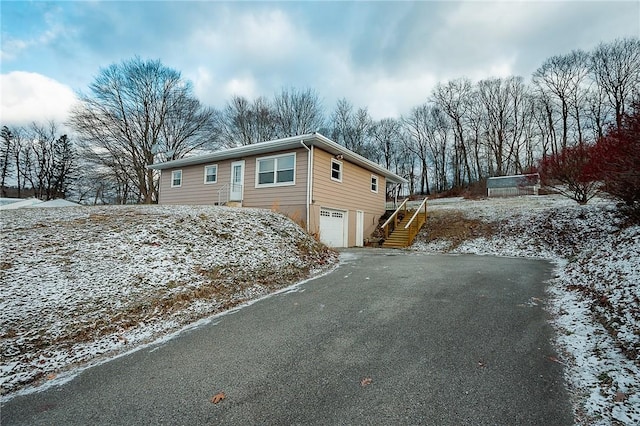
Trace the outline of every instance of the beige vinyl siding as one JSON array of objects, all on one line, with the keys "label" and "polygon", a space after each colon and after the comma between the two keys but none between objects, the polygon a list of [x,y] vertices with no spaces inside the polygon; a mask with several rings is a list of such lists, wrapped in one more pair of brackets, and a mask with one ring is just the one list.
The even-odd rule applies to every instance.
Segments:
[{"label": "beige vinyl siding", "polygon": [[[275,202],[283,206],[290,205],[304,205],[306,201],[307,175],[307,150],[303,150],[285,151],[250,157],[245,160],[245,188],[243,205],[249,207],[269,207]],[[258,158],[271,157],[291,153],[295,153],[295,185],[278,186],[268,187],[256,187],[256,167]]]},{"label": "beige vinyl siding", "polygon": [[[159,204],[208,204],[212,205],[218,202],[218,192],[231,181],[231,162],[245,160],[243,199],[242,206],[249,207],[275,209],[289,216],[299,222],[306,222],[307,159],[307,150],[303,148],[296,150],[290,150],[261,155],[222,161],[215,163],[206,163],[173,169],[162,170],[160,183]],[[295,153],[295,185],[288,186],[266,187],[256,188],[256,159],[288,153]],[[204,169],[206,165],[218,164],[218,171],[217,183],[204,184]],[[171,188],[171,176],[173,170],[182,170],[182,187]],[[228,186],[223,197],[224,202],[228,197]]]},{"label": "beige vinyl siding", "polygon": [[[252,207],[272,209],[282,212],[300,223],[306,223],[306,209],[307,173],[308,155],[306,149],[302,148],[297,150],[290,150],[249,157],[245,158],[245,184],[243,204],[244,207]],[[295,153],[295,185],[267,187],[256,187],[256,174],[257,158],[270,157],[290,153]]]},{"label": "beige vinyl siding", "polygon": [[[222,161],[215,163],[206,163],[173,169],[166,169],[161,171],[159,195],[159,204],[209,205],[212,205],[218,202],[218,194],[225,184],[229,183],[230,179],[230,161]],[[205,166],[217,164],[218,168],[217,173],[217,182],[205,184],[204,179]],[[182,183],[180,187],[171,187],[171,178],[173,170],[182,170]],[[226,201],[228,194],[224,194],[222,199]]]},{"label": "beige vinyl siding", "polygon": [[[313,174],[312,205],[310,211],[310,232],[318,234],[319,230],[320,207],[348,211],[348,246],[354,246],[356,242],[356,210],[364,211],[364,239],[368,238],[376,228],[379,218],[385,213],[386,181],[384,177],[342,159],[342,181],[338,182],[331,179],[331,163],[332,155],[315,147],[312,155],[314,159]],[[371,174],[378,176],[378,193],[371,192]]]}]

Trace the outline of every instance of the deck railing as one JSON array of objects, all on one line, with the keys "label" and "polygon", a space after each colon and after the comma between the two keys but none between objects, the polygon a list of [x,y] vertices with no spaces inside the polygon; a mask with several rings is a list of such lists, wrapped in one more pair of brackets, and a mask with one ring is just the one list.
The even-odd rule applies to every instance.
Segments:
[{"label": "deck railing", "polygon": [[[411,244],[418,233],[426,221],[427,215],[427,204],[428,196],[422,202],[404,228],[408,230],[408,244]],[[420,214],[424,208],[424,214],[422,215]]]},{"label": "deck railing", "polygon": [[408,199],[405,199],[402,203],[387,220],[382,226],[382,229],[384,233],[385,239],[387,239],[391,233],[395,230],[398,224],[399,220],[398,218],[399,212],[404,211],[406,214],[407,208],[407,203]]}]

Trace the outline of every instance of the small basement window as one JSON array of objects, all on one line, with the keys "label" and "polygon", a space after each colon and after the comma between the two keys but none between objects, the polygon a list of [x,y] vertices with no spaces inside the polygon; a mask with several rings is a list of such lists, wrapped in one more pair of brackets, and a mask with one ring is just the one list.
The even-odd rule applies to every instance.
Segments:
[{"label": "small basement window", "polygon": [[332,159],[331,162],[331,179],[335,181],[342,182],[342,162],[338,161],[339,160]]},{"label": "small basement window", "polygon": [[171,181],[171,187],[181,187],[182,179],[182,170],[174,170],[173,172],[172,170]]},{"label": "small basement window", "polygon": [[371,175],[371,191],[375,193],[378,193],[378,177],[375,175]]},{"label": "small basement window", "polygon": [[217,181],[217,169],[218,169],[217,165],[210,165],[204,167],[204,182],[205,184],[209,184],[216,183]]}]

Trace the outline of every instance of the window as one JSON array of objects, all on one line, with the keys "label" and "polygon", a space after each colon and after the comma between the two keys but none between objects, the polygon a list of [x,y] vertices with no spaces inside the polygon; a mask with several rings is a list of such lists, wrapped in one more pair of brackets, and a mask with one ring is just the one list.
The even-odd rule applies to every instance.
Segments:
[{"label": "window", "polygon": [[375,193],[379,192],[378,191],[378,177],[374,175],[371,175],[371,191]]},{"label": "window", "polygon": [[332,159],[331,162],[331,179],[340,182],[342,181],[342,162]]},{"label": "window", "polygon": [[171,187],[181,187],[182,179],[182,171],[180,170],[174,170],[173,172],[172,170],[171,181]]},{"label": "window", "polygon": [[204,167],[204,183],[207,184],[216,183],[217,181],[217,165],[210,165]]},{"label": "window", "polygon": [[256,187],[261,186],[278,186],[295,185],[295,153],[283,155],[259,158],[257,160],[257,174]]}]

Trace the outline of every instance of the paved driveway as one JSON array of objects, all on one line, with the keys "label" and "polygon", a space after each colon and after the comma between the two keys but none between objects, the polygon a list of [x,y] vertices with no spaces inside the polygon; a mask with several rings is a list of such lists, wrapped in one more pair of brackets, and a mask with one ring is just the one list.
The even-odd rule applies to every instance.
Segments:
[{"label": "paved driveway", "polygon": [[[562,382],[562,366],[549,360],[556,354],[550,345],[551,330],[545,319],[543,281],[549,277],[550,265],[541,261],[471,256],[445,256],[378,250],[350,250],[343,253],[345,262],[333,273],[299,286],[297,290],[271,297],[173,339],[88,370],[64,386],[11,400],[2,407],[1,425],[138,424],[204,425],[225,424],[387,424],[560,425],[572,423],[571,411]],[[220,391],[227,397],[215,405],[209,399]]]}]

